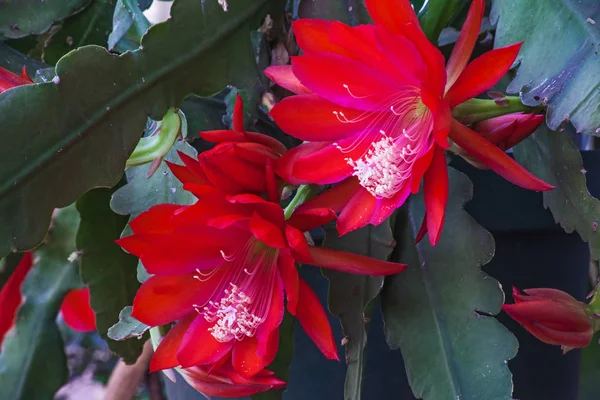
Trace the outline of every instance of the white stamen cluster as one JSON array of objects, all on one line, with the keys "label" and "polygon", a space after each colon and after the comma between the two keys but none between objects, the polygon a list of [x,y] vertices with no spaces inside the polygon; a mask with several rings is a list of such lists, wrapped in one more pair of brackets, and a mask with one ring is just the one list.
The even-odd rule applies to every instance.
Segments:
[{"label": "white stamen cluster", "polygon": [[252,299],[248,296],[235,285],[231,283],[231,288],[224,291],[225,295],[218,303],[211,300],[203,310],[204,318],[209,322],[216,322],[214,326],[208,329],[217,341],[224,343],[234,339],[241,340],[245,337],[250,337],[254,335],[258,326],[264,321],[261,318],[252,313],[249,308],[252,303]]},{"label": "white stamen cluster", "polygon": [[[354,168],[353,176],[358,177],[360,184],[364,187],[373,195],[377,197],[389,198],[398,192],[404,179],[402,172],[399,167],[399,163],[400,159],[405,157],[407,150],[406,148],[399,149],[399,147],[395,140],[389,137],[384,134],[381,140],[374,142],[366,154],[356,161],[350,158],[346,158],[347,163]],[[410,144],[408,150],[410,153]]]}]

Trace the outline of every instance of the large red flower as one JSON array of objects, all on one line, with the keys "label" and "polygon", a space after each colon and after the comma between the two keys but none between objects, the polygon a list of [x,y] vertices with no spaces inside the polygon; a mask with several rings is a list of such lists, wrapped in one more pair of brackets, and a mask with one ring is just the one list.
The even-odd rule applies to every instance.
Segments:
[{"label": "large red flower", "polygon": [[499,149],[467,127],[452,119],[451,108],[489,89],[506,73],[517,56],[520,44],[490,51],[467,64],[477,38],[483,14],[484,0],[474,0],[463,28],[446,67],[441,52],[428,41],[419,27],[417,18],[408,0],[365,0],[366,5],[375,24],[350,27],[342,23],[314,19],[296,21],[293,27],[297,42],[305,54],[292,58],[292,66],[269,67],[265,72],[275,82],[297,94],[282,100],[271,110],[271,115],[282,129],[293,136],[309,142],[285,153],[276,170],[284,180],[296,184],[316,183],[325,184],[342,183],[314,200],[313,205],[327,205],[341,212],[337,222],[339,232],[343,234],[368,224],[379,224],[404,202],[410,193],[418,192],[422,178],[427,212],[426,223],[431,243],[435,245],[441,232],[448,195],[448,178],[444,149],[449,148],[448,137],[473,156],[513,183],[534,190],[548,190],[552,187],[531,174]]},{"label": "large red flower", "polygon": [[295,261],[348,272],[375,275],[386,275],[403,271],[405,265],[381,261],[357,255],[310,246],[303,233],[332,220],[336,216],[330,209],[315,209],[295,213],[286,221],[280,205],[249,194],[227,196],[217,189],[207,186],[196,186],[194,192],[200,199],[192,206],[165,204],[153,207],[133,220],[130,225],[135,234],[117,241],[123,248],[139,257],[148,272],[154,275],[143,284],[135,297],[132,315],[149,326],[159,326],[178,321],[158,347],[151,363],[152,371],[179,366],[185,367],[218,365],[230,359],[234,370],[246,378],[257,374],[273,360],[278,347],[278,329],[284,313],[284,291],[288,311],[298,319],[301,325],[327,358],[338,359],[337,352],[326,314],[313,291],[298,275]]}]

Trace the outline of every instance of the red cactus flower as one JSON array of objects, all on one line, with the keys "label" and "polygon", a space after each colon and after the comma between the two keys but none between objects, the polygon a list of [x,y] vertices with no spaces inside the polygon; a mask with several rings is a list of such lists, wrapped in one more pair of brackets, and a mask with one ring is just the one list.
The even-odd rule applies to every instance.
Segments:
[{"label": "red cactus flower", "polygon": [[259,133],[244,131],[243,120],[243,105],[241,97],[237,95],[233,116],[233,129],[202,132],[199,134],[206,140],[218,143],[213,149],[204,152],[199,155],[197,160],[183,153],[178,153],[185,166],[166,162],[173,173],[185,186],[189,190],[198,185],[210,185],[232,195],[244,193],[249,193],[258,195],[267,194],[270,201],[279,201],[279,190],[280,182],[276,178],[273,167],[276,162],[287,150],[285,146],[275,139]]},{"label": "red cactus flower", "polygon": [[27,72],[25,65],[20,76],[13,73],[5,69],[0,67],[0,93],[5,91],[14,87],[33,83]]},{"label": "red cactus flower", "polygon": [[[17,311],[22,302],[22,296],[21,287],[33,265],[33,252],[28,252],[23,255],[18,265],[0,291],[0,346],[7,332],[13,327]],[[64,299],[60,310],[67,325],[75,330],[82,331],[93,331],[96,329],[94,312],[90,305],[89,288],[70,291]]]},{"label": "red cactus flower", "polygon": [[314,183],[327,184],[343,182],[316,199],[314,204],[330,206],[340,213],[337,223],[338,231],[343,234],[368,224],[379,224],[404,202],[410,193],[417,193],[422,178],[427,215],[425,223],[432,245],[437,242],[442,228],[448,193],[448,178],[444,150],[449,146],[448,137],[509,181],[532,190],[548,190],[553,187],[534,176],[477,133],[452,119],[451,108],[489,89],[506,73],[517,56],[520,44],[490,51],[467,64],[477,38],[483,14],[484,0],[473,0],[467,19],[445,69],[443,56],[426,38],[418,25],[417,18],[408,0],[365,0],[366,5],[375,24],[350,27],[337,21],[297,20],[293,27],[297,41],[305,55],[292,58],[292,66],[269,67],[265,72],[275,82],[297,94],[282,100],[271,110],[271,115],[281,128],[291,135],[309,142],[287,152],[278,163],[277,172],[284,180],[296,184]]},{"label": "red cactus flower", "polygon": [[575,348],[583,348],[590,344],[594,333],[591,317],[585,311],[587,304],[580,302],[565,292],[555,289],[541,288],[524,290],[525,295],[521,294],[517,289],[513,287],[513,297],[516,304],[505,304],[501,307],[507,314],[540,340],[549,344],[562,345],[564,350]]},{"label": "red cactus flower", "polygon": [[230,362],[216,369],[211,369],[205,366],[197,366],[178,370],[186,382],[209,399],[211,395],[222,398],[239,398],[249,396],[266,391],[281,388],[285,386],[285,382],[275,377],[273,372],[268,370],[263,370],[251,377],[244,377],[235,371]]},{"label": "red cactus flower", "polygon": [[295,213],[286,221],[280,205],[249,194],[226,196],[217,189],[207,186],[196,186],[195,193],[200,199],[192,206],[165,204],[153,207],[130,222],[134,234],[117,241],[124,249],[139,257],[149,273],[154,275],[142,285],[135,298],[132,315],[149,326],[159,326],[178,321],[158,347],[151,362],[152,371],[180,366],[184,368],[200,365],[219,365],[230,358],[235,371],[246,378],[257,374],[273,360],[278,346],[278,329],[283,316],[285,291],[288,311],[298,319],[301,325],[327,358],[338,359],[337,352],[326,314],[313,291],[298,275],[295,261],[348,272],[375,275],[386,275],[402,271],[406,266],[342,252],[309,246],[303,233],[332,220],[336,216],[330,209],[315,209]]}]

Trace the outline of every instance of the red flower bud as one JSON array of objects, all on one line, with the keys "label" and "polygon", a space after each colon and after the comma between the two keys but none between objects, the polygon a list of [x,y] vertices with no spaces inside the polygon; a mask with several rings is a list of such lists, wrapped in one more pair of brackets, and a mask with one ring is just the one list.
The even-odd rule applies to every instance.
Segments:
[{"label": "red flower bud", "polygon": [[544,120],[544,116],[540,114],[536,115],[532,113],[530,114],[519,112],[488,119],[474,124],[473,129],[485,138],[492,142],[498,147],[505,151],[519,143],[534,132]]},{"label": "red flower bud", "polygon": [[561,345],[565,352],[573,348],[583,348],[590,344],[593,336],[592,318],[585,311],[587,304],[578,301],[568,294],[557,289],[541,288],[524,290],[525,294],[521,294],[517,289],[513,287],[513,297],[516,304],[506,304],[501,307],[509,316],[519,323],[532,334],[542,341],[549,344]]}]

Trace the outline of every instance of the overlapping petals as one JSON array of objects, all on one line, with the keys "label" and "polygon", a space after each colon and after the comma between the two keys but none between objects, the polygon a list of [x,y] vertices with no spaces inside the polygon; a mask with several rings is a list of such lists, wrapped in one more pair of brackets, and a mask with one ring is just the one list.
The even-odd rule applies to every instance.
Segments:
[{"label": "overlapping petals", "polygon": [[[265,72],[273,81],[298,95],[281,100],[271,111],[272,116],[282,129],[291,135],[309,142],[284,154],[277,164],[277,172],[285,181],[295,184],[339,184],[315,199],[307,207],[318,205],[340,211],[337,223],[338,231],[343,234],[368,224],[379,224],[404,202],[410,193],[415,193],[423,182],[427,214],[423,232],[429,232],[429,241],[435,246],[441,234],[448,194],[448,181],[444,150],[450,146],[448,138],[512,182],[532,190],[548,190],[552,187],[530,174],[489,140],[492,136],[479,136],[474,145],[466,143],[473,140],[471,130],[453,120],[449,109],[491,88],[510,68],[518,53],[520,44],[491,51],[468,63],[478,36],[484,7],[484,0],[474,0],[454,50],[445,68],[443,55],[425,37],[408,0],[368,0],[366,5],[375,24],[351,27],[335,21],[298,20],[293,27],[297,42],[305,54],[292,58],[291,66],[270,67]],[[512,143],[517,138],[505,133],[500,143]]]},{"label": "overlapping petals", "polygon": [[195,192],[195,188],[207,185],[217,188],[227,194],[233,194],[250,193],[258,195],[266,194],[271,201],[279,201],[279,196],[281,183],[275,176],[273,166],[286,151],[285,146],[275,139],[259,133],[245,131],[243,119],[243,105],[241,97],[237,95],[233,116],[233,130],[204,131],[199,133],[205,140],[218,143],[213,149],[201,153],[197,160],[183,153],[178,153],[184,165],[166,162],[172,172],[184,185],[185,189]]},{"label": "overlapping petals", "polygon": [[301,325],[327,358],[337,359],[337,351],[325,311],[310,288],[298,275],[294,260],[336,270],[374,275],[384,275],[400,272],[405,266],[332,250],[315,248],[309,245],[303,232],[322,225],[336,217],[328,208],[298,210],[287,222],[279,205],[250,194],[230,196],[215,188],[203,186],[197,203],[190,206],[158,205],[142,214],[130,223],[134,234],[117,241],[123,248],[140,258],[148,271],[154,275],[142,285],[134,300],[133,316],[148,325],[155,326],[177,322],[156,350],[151,365],[152,371],[180,366],[184,368],[214,366],[229,362],[234,372],[247,379],[257,376],[274,358],[278,345],[280,325],[286,302],[289,313],[297,317]]},{"label": "overlapping petals", "polygon": [[578,301],[568,294],[559,290],[546,288],[526,289],[523,294],[517,289],[513,287],[514,304],[506,304],[501,307],[507,314],[540,340],[548,344],[561,345],[565,351],[574,348],[582,348],[590,344],[594,333],[592,318],[586,311],[587,304]]}]

